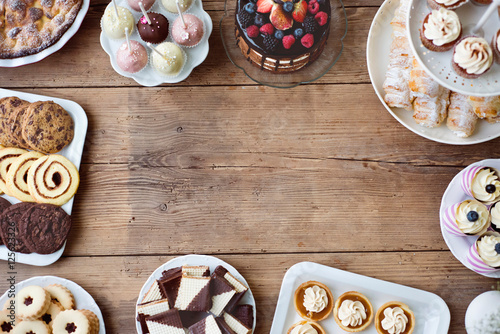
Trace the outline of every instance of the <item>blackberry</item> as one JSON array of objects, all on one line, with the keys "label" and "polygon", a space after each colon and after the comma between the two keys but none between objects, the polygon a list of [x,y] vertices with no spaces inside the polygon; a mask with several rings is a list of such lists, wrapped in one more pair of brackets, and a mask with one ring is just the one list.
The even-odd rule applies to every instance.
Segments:
[{"label": "blackberry", "polygon": [[303,22],[303,26],[306,33],[309,33],[314,34],[318,28],[318,24],[315,19],[314,16],[306,16],[306,17]]},{"label": "blackberry", "polygon": [[265,46],[268,51],[275,51],[279,44],[279,40],[277,39],[273,36],[269,35],[265,35],[263,41],[263,42]]},{"label": "blackberry", "polygon": [[247,28],[248,26],[252,25],[254,20],[253,15],[244,10],[241,10],[238,14],[238,19],[240,23],[243,28]]}]

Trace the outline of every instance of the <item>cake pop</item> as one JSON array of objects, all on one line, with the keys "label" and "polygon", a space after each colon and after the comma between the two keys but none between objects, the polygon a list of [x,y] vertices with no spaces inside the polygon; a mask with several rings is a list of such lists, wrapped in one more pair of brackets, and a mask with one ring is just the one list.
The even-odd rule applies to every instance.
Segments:
[{"label": "cake pop", "polygon": [[196,16],[191,14],[187,14],[183,15],[179,4],[179,0],[176,0],[176,3],[179,14],[179,17],[174,21],[172,29],[172,37],[175,42],[180,45],[190,47],[195,46],[199,43],[203,36],[204,32],[203,22]]},{"label": "cake pop", "polygon": [[162,74],[169,76],[175,76],[179,74],[183,67],[184,63],[184,55],[182,51],[178,46],[173,43],[169,42],[165,42],[154,48],[149,42],[147,46],[151,47],[154,52],[152,54],[152,65],[156,70]]},{"label": "cake pop", "polygon": [[139,3],[142,2],[143,6],[144,6],[145,10],[150,10],[153,5],[154,5],[155,1],[156,0],[127,0],[129,6],[135,11],[140,12],[141,10]]},{"label": "cake pop", "polygon": [[[177,11],[176,0],[162,0],[162,4],[166,10],[167,10],[172,13],[177,13]],[[179,0],[179,6],[182,12],[185,12],[191,5],[192,4],[192,0]]]},{"label": "cake pop", "polygon": [[148,61],[148,55],[146,50],[144,46],[138,42],[128,38],[128,32],[126,32],[126,36],[127,40],[120,47],[117,52],[116,58],[118,66],[124,71],[130,73],[136,73],[143,69],[147,65]]},{"label": "cake pop", "polygon": [[120,39],[125,37],[125,28],[128,28],[129,34],[132,33],[134,26],[134,18],[131,12],[127,9],[123,7],[117,5],[112,1],[106,8],[103,16],[101,22],[101,27],[104,32],[109,38],[114,39]]},{"label": "cake pop", "polygon": [[147,14],[141,2],[139,4],[144,15],[138,20],[137,27],[140,37],[146,42],[156,44],[163,42],[167,38],[169,31],[169,24],[167,19],[161,14],[152,12]]}]

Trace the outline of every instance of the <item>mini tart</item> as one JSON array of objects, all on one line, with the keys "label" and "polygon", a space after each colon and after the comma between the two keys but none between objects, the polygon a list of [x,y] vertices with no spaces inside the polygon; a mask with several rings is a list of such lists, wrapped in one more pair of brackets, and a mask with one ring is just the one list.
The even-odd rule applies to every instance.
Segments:
[{"label": "mini tart", "polygon": [[[492,45],[493,51],[495,56],[495,60],[497,64],[500,64],[500,45],[499,41],[500,37],[500,30],[498,30],[496,34],[493,36]],[[500,14],[500,6],[499,8],[499,16]]]},{"label": "mini tart", "polygon": [[[360,332],[368,328],[372,321],[374,316],[373,308],[370,302],[367,297],[360,293],[356,291],[348,291],[340,296],[335,303],[335,306],[333,312],[335,321],[344,331],[351,332]],[[338,315],[339,310],[342,304],[346,300],[358,301],[362,303],[365,308],[366,314],[366,318],[361,325],[354,327],[348,326],[344,326],[341,321]]]},{"label": "mini tart", "polygon": [[439,8],[443,8],[451,10],[453,10],[463,5],[469,1],[470,0],[460,0],[452,4],[447,5],[445,4],[439,3],[435,0],[427,0],[429,7],[435,10],[439,10]]},{"label": "mini tart", "polygon": [[[488,72],[491,68],[493,63],[493,51],[491,47],[487,41],[480,37],[475,36],[471,36],[473,35],[464,37],[459,41],[455,44],[453,52],[452,61],[452,66],[455,72],[462,77],[469,79],[475,79],[483,75]],[[458,49],[462,47],[462,44],[473,38],[480,39],[486,50],[490,50],[492,58],[488,57],[491,61],[487,69],[486,69],[481,73],[468,73],[466,69],[460,66],[455,60],[455,56]]]},{"label": "mini tart", "polygon": [[326,334],[325,330],[321,327],[318,323],[305,320],[304,320],[296,323],[291,326],[288,331],[287,334],[291,334],[294,328],[298,326],[301,326],[306,324],[310,324],[318,333],[319,334]]},{"label": "mini tart", "polygon": [[[301,317],[307,320],[316,321],[320,321],[326,319],[331,314],[334,304],[334,300],[333,295],[330,290],[325,284],[315,281],[309,281],[303,283],[296,289],[294,297],[294,305],[297,312]],[[303,304],[305,292],[307,288],[314,287],[312,286],[317,286],[325,290],[328,298],[328,303],[326,307],[320,312],[308,312]]]},{"label": "mini tart", "polygon": [[438,45],[434,44],[433,40],[428,39],[425,35],[426,30],[425,26],[428,22],[430,17],[435,12],[430,12],[425,18],[423,22],[422,26],[420,30],[420,38],[423,45],[428,49],[435,52],[444,52],[449,50],[453,48],[453,47],[456,43],[461,37],[462,33],[462,27],[460,22],[459,21],[460,27],[460,32],[458,36],[453,40],[447,43],[442,45]]},{"label": "mini tart", "polygon": [[375,317],[375,323],[376,329],[379,334],[391,334],[387,330],[382,329],[382,321],[385,317],[383,311],[389,307],[393,308],[398,307],[402,309],[405,315],[408,319],[405,330],[398,334],[409,334],[413,333],[415,325],[415,318],[414,314],[411,310],[406,304],[396,301],[391,301],[382,305],[378,310]]}]

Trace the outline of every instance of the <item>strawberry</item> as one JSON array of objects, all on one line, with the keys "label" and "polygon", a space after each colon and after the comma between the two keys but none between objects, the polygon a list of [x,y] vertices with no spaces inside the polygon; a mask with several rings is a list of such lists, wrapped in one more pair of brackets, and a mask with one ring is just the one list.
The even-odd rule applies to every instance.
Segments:
[{"label": "strawberry", "polygon": [[286,30],[292,27],[293,25],[293,20],[292,16],[284,11],[282,6],[277,4],[276,3],[273,7],[269,18],[272,24],[276,29],[281,30]]},{"label": "strawberry", "polygon": [[272,24],[270,23],[266,23],[268,24],[264,24],[260,29],[260,32],[265,35],[273,35],[274,31],[274,28]]},{"label": "strawberry", "polygon": [[267,13],[271,12],[272,8],[273,8],[274,4],[273,0],[258,0],[257,3],[257,12],[262,13]]},{"label": "strawberry", "polygon": [[293,45],[295,43],[295,39],[293,35],[286,35],[288,36],[284,36],[282,40],[283,46],[286,49],[290,49]]},{"label": "strawberry", "polygon": [[307,14],[308,6],[307,2],[304,0],[300,0],[299,2],[295,3],[294,8],[294,10],[292,14],[294,20],[301,23],[303,22],[306,15]]}]

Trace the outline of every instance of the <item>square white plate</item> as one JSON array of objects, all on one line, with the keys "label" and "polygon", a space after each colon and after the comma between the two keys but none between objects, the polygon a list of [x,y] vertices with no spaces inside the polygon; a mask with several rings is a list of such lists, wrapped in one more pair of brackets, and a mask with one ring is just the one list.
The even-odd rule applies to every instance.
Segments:
[{"label": "square white plate", "polygon": [[[80,105],[75,102],[68,100],[39,95],[3,89],[0,89],[0,98],[11,96],[15,96],[21,99],[31,102],[51,100],[60,105],[70,114],[74,122],[74,137],[71,143],[61,151],[57,153],[66,157],[79,169],[88,126],[88,121],[86,113]],[[5,245],[0,245],[0,259],[5,260],[9,260],[15,253],[15,262],[39,266],[44,266],[52,264],[60,258],[65,248],[65,244],[57,252],[50,254],[44,255],[33,253],[29,254],[25,254],[10,252]],[[71,214],[74,200],[74,196],[65,204],[61,207],[69,214]],[[13,204],[21,202],[15,198],[4,194],[1,196]]]},{"label": "square white plate", "polygon": [[[375,313],[384,303],[391,301],[399,301],[407,304],[414,313],[416,320],[416,324],[414,334],[443,334],[448,333],[450,321],[450,313],[448,307],[441,297],[429,292],[348,272],[311,262],[302,262],[294,265],[286,272],[282,284],[270,334],[285,334],[291,326],[302,319],[295,310],[293,300],[295,291],[301,283],[311,280],[315,280],[328,286],[335,298],[348,291],[357,291],[365,295],[371,302]],[[330,334],[338,334],[345,333],[335,322],[332,314],[327,319],[318,323]],[[373,323],[362,333],[371,334],[378,334]]]}]

